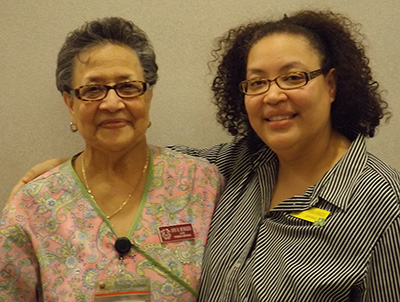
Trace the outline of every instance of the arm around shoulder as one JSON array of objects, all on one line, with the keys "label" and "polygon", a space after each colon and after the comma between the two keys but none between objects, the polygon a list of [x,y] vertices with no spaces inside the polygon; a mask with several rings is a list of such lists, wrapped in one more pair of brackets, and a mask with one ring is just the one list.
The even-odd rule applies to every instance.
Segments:
[{"label": "arm around shoulder", "polygon": [[214,146],[210,148],[198,149],[185,146],[173,145],[175,146],[168,146],[169,149],[186,154],[191,156],[203,158],[207,160],[212,164],[216,165],[221,173],[225,178],[228,181],[237,161],[241,161],[242,158],[249,156],[249,152],[248,147],[245,141],[246,140],[242,140],[238,142],[228,143],[224,143]]}]

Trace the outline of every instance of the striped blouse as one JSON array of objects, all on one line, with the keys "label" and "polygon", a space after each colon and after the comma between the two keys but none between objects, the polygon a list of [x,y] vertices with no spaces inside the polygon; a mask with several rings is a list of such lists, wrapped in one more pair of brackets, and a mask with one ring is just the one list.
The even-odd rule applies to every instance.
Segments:
[{"label": "striped blouse", "polygon": [[[216,164],[229,182],[216,209],[211,226],[205,256],[199,301],[272,301],[276,302],[305,301],[400,301],[400,173],[366,151],[364,137],[358,136],[341,160],[315,185],[311,187],[301,196],[295,196],[283,202],[270,211],[268,209],[278,168],[278,161],[274,153],[265,146],[254,154],[244,141],[233,144],[224,144],[202,150],[190,150],[179,146],[174,149],[204,157]],[[329,212],[329,216],[321,223],[314,223],[292,216],[292,212],[301,212],[311,208],[318,208]]]}]

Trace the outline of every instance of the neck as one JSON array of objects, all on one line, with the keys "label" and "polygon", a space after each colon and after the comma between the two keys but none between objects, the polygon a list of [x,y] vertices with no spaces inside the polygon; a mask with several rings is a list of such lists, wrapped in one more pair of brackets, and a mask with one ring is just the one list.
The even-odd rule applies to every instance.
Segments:
[{"label": "neck", "polygon": [[312,152],[302,152],[297,156],[290,157],[278,156],[279,162],[279,169],[272,196],[270,207],[272,209],[281,202],[295,195],[303,194],[306,189],[311,186],[316,184],[324,175],[328,170],[334,166],[347,151],[350,145],[350,141],[342,135],[336,133],[332,133],[332,137],[323,144],[318,146],[312,146]]},{"label": "neck", "polygon": [[[143,168],[146,164],[149,150],[147,144],[143,144],[128,153],[119,152],[105,153],[90,148],[86,148],[73,163],[74,169],[83,183],[84,183],[84,179],[83,170],[85,170],[85,176],[89,185],[95,196],[97,191],[101,188],[109,187],[120,188],[120,192],[125,192],[129,195],[132,188],[141,177]],[[85,166],[83,167],[83,162]]]},{"label": "neck", "polygon": [[307,150],[303,150],[294,156],[278,156],[279,162],[279,175],[285,175],[290,176],[291,179],[296,178],[300,181],[304,181],[312,185],[319,181],[327,171],[335,165],[349,149],[351,142],[344,136],[336,132],[332,132],[329,138],[317,145],[311,145]]},{"label": "neck", "polygon": [[[128,202],[134,200],[138,201],[140,198],[149,162],[150,152],[146,144],[146,150],[134,154],[134,161],[132,161],[130,156],[118,157],[113,157],[114,160],[107,159],[106,165],[96,165],[95,163],[98,158],[93,157],[89,166],[86,161],[86,150],[80,156],[80,168],[77,172],[80,176],[88,192],[94,201],[104,212],[108,219],[110,219],[120,213],[124,209],[129,210]],[[123,200],[122,203],[119,199]],[[115,198],[117,199],[114,203]]]},{"label": "neck", "polygon": [[[81,155],[84,157],[86,172],[88,175],[95,174],[97,175],[102,174],[110,176],[128,177],[140,172],[140,168],[145,164],[148,147],[147,143],[144,142],[129,150],[107,152],[89,147],[86,147]],[[76,167],[76,171],[82,168],[80,167]],[[78,160],[76,164],[80,164]]]}]

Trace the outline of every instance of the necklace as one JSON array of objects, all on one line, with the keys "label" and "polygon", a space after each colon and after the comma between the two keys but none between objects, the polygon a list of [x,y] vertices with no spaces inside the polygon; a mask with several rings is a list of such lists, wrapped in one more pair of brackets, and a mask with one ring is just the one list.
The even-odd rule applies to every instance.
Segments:
[{"label": "necklace", "polygon": [[[148,166],[149,160],[149,150],[147,149],[146,163],[145,164],[140,178],[133,191],[132,192],[116,211],[115,211],[110,215],[106,215],[107,219],[111,218],[120,212],[126,205],[134,193],[141,182],[144,176]],[[84,156],[82,153],[82,160],[81,165],[82,163],[82,169],[81,169],[87,191],[95,203],[98,204],[95,199],[89,186],[86,175],[85,168]]]}]

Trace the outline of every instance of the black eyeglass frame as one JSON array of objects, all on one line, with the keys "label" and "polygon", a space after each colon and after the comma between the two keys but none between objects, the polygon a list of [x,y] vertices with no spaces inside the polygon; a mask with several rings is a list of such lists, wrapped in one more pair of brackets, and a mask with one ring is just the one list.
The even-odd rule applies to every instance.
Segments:
[{"label": "black eyeglass frame", "polygon": [[[135,80],[133,81],[127,81],[119,83],[116,84],[111,86],[109,85],[95,84],[87,85],[83,85],[77,88],[69,90],[70,94],[75,96],[79,99],[86,102],[96,102],[104,100],[107,97],[109,90],[114,90],[119,97],[124,99],[131,98],[132,98],[143,95],[148,89],[150,85],[149,83],[142,81]],[[92,86],[100,86],[106,88],[106,91],[104,97],[97,99],[92,100],[88,99],[85,99],[80,96],[80,90],[83,88],[87,87],[91,87]],[[142,87],[142,91],[139,94],[131,96],[121,96],[118,91],[118,86],[122,86],[128,83],[141,83]]]},{"label": "black eyeglass frame", "polygon": [[258,93],[252,94],[245,92],[245,88],[251,80],[245,80],[240,82],[239,85],[240,90],[243,94],[251,96],[254,96],[263,94],[269,91],[272,82],[275,82],[280,89],[285,90],[290,90],[297,89],[303,87],[307,85],[309,81],[324,73],[322,69],[318,69],[310,72],[293,72],[293,74],[297,73],[304,74],[305,76],[305,83],[299,86],[288,88],[281,87],[277,81],[278,79],[286,76],[292,74],[292,73],[281,75],[272,80],[265,78],[259,78],[255,80],[263,80],[268,82],[268,85],[267,90]]}]

